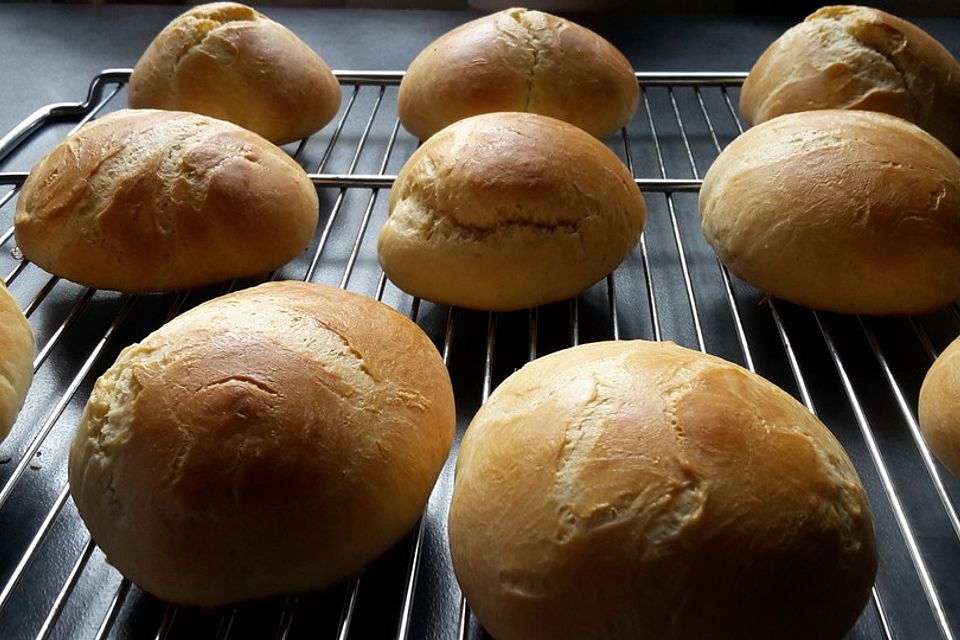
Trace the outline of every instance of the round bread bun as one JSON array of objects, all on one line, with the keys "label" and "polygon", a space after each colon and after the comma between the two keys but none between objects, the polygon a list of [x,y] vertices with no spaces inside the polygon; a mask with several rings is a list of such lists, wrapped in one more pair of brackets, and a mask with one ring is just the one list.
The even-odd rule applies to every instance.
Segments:
[{"label": "round bread bun", "polygon": [[318,194],[303,169],[284,152],[257,135],[230,123],[190,113],[152,110],[122,110],[92,122],[62,142],[33,168],[24,184],[15,210],[16,241],[25,256],[47,271],[88,286],[137,293],[194,287],[232,278],[256,275],[280,267],[308,246],[318,221]]},{"label": "round bread bun", "polygon": [[423,141],[457,120],[478,114],[502,111],[520,111],[547,115],[572,123],[599,138],[604,138],[626,125],[638,105],[639,87],[631,65],[615,47],[595,33],[570,21],[545,13],[518,8],[511,8],[464,24],[442,36],[426,47],[409,66],[399,88],[397,112],[404,127]]},{"label": "round bread bun", "polygon": [[960,297],[960,161],[940,142],[908,121],[884,114],[864,111],[824,110],[785,115],[757,126],[733,141],[718,157],[705,176],[699,199],[703,232],[721,260],[734,273],[769,294],[812,308],[844,313],[909,314],[931,311]]},{"label": "round bread bun", "polygon": [[930,448],[954,475],[960,478],[960,337],[951,343],[940,355],[927,373],[920,391],[918,411],[921,430]]},{"label": "round bread bun", "polygon": [[193,7],[172,21],[150,44],[136,65],[129,80],[128,99],[130,107],[190,111],[229,121],[255,132],[279,145],[303,138],[319,130],[335,116],[341,103],[341,89],[338,81],[326,63],[291,31],[247,6],[230,1]]},{"label": "round bread bun", "polygon": [[632,341],[588,344],[558,352],[528,364],[501,384],[478,412],[461,442],[449,518],[450,547],[456,575],[473,613],[496,640],[566,640],[839,639],[853,625],[869,597],[877,563],[872,520],[864,490],[844,450],[824,425],[788,394],[758,376],[725,361],[667,343]]},{"label": "round bread bun", "polygon": [[545,116],[523,113],[492,113],[461,120],[433,136],[414,153],[401,170],[391,190],[390,216],[380,232],[378,248],[381,265],[389,278],[403,290],[434,301],[471,308],[500,311],[526,308],[574,296],[604,277],[624,259],[638,242],[645,220],[644,201],[628,169],[605,145],[577,127]]},{"label": "round bread bun", "polygon": [[22,406],[33,377],[34,340],[31,328],[16,302],[0,280],[0,442],[7,436]]},{"label": "round bread bun", "polygon": [[323,587],[358,571],[399,540],[417,522],[451,446],[456,416],[450,378],[433,344],[413,322],[383,304],[363,296],[315,284],[282,282],[267,284],[212,300],[186,313],[125,350],[97,382],[81,418],[69,455],[69,483],[78,511],[112,565],[145,590],[166,601],[203,607]]},{"label": "round bread bun", "polygon": [[960,149],[960,63],[937,41],[915,25],[877,9],[857,6],[829,6],[820,9],[792,28],[771,44],[754,65],[742,87],[739,109],[748,123],[757,124],[783,114],[816,109],[844,108],[885,112],[910,120],[954,149]]}]

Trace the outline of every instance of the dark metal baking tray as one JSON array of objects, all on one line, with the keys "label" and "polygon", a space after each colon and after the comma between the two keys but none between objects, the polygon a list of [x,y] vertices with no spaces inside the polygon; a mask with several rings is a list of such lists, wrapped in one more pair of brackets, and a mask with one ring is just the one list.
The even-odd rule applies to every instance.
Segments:
[{"label": "dark metal baking tray", "polygon": [[[741,73],[637,74],[642,90],[640,110],[621,133],[607,141],[637,176],[649,208],[643,240],[613,275],[572,300],[517,313],[480,313],[412,299],[385,279],[376,260],[376,233],[386,216],[386,188],[417,144],[397,123],[395,105],[400,72],[337,72],[346,90],[338,119],[311,139],[285,147],[311,173],[320,193],[321,223],[309,248],[274,276],[323,282],[373,296],[413,317],[433,339],[450,369],[457,396],[459,435],[492,387],[531,358],[586,341],[635,338],[668,340],[715,354],[751,368],[792,393],[823,419],[848,450],[870,495],[882,558],[873,597],[849,638],[955,638],[960,632],[960,521],[957,516],[960,484],[928,453],[916,425],[916,401],[922,378],[936,354],[960,333],[960,310],[956,305],[923,317],[872,318],[818,313],[770,298],[725,272],[701,236],[696,201],[699,180],[721,148],[742,130],[736,109]],[[0,142],[0,275],[29,316],[38,344],[35,380],[13,432],[0,446],[0,636],[7,638],[478,638],[484,633],[463,603],[450,566],[445,526],[455,452],[447,463],[419,526],[360,576],[322,592],[289,596],[211,612],[162,604],[121,578],[91,541],[66,490],[66,455],[72,432],[94,380],[126,345],[141,338],[172,316],[221,293],[260,282],[254,279],[162,295],[138,296],[92,290],[52,276],[23,260],[15,248],[11,227],[17,188],[30,166],[80,123],[124,106],[127,70],[112,70],[94,78],[87,100],[40,110]]]}]

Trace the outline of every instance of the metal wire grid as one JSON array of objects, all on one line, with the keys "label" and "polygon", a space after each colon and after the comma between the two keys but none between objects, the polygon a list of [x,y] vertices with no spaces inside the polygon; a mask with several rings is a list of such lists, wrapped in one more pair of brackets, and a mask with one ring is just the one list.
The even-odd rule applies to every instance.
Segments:
[{"label": "metal wire grid", "polygon": [[[955,638],[960,628],[960,586],[952,577],[960,557],[959,484],[929,455],[916,424],[915,404],[921,378],[933,358],[960,330],[958,306],[920,318],[859,318],[817,313],[765,298],[720,267],[699,233],[695,202],[701,175],[720,149],[743,129],[734,106],[741,74],[638,74],[642,89],[641,110],[611,145],[638,178],[649,208],[648,226],[635,252],[604,282],[568,302],[510,314],[470,312],[409,298],[385,279],[376,262],[374,232],[387,214],[380,192],[416,145],[395,118],[395,87],[402,73],[338,72],[348,91],[337,121],[324,132],[288,150],[308,169],[321,194],[321,227],[307,252],[269,277],[319,281],[367,293],[411,315],[438,343],[457,390],[460,432],[497,382],[531,358],[584,341],[627,338],[668,339],[739,362],[791,391],[832,428],[850,453],[871,496],[881,554],[881,566],[870,604],[850,638]],[[5,637],[188,637],[471,638],[483,636],[454,581],[445,544],[445,521],[453,471],[449,461],[417,529],[363,575],[327,591],[207,613],[164,605],[145,595],[109,567],[79,521],[64,482],[67,442],[93,381],[123,347],[194,304],[254,280],[159,296],[134,296],[91,290],[48,275],[18,257],[9,230],[0,235],[0,273],[27,313],[38,339],[34,386],[15,429],[0,450],[0,627]],[[77,126],[106,110],[119,108],[128,70],[108,70],[96,78],[85,102],[42,108],[0,141],[0,160],[6,169],[19,162],[25,169],[64,134],[63,119]],[[9,225],[16,191],[24,172],[0,173],[0,183],[12,185],[0,198],[0,222]]]}]

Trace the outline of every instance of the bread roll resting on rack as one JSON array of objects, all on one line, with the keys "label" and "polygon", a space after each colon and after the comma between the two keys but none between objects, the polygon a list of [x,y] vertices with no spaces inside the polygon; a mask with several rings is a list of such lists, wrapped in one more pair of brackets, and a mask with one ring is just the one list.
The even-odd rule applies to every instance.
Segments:
[{"label": "bread roll resting on rack", "polygon": [[47,271],[88,286],[137,293],[187,288],[268,272],[291,260],[309,244],[318,221],[318,195],[302,167],[277,147],[257,135],[231,123],[190,113],[153,110],[122,110],[93,121],[63,141],[33,168],[20,193],[15,212],[15,238],[25,257]]},{"label": "bread roll resting on rack", "polygon": [[628,169],[611,150],[581,129],[560,120],[528,113],[490,113],[459,121],[430,138],[410,158],[399,173],[390,195],[390,216],[380,232],[377,252],[386,275],[404,291],[435,301],[477,309],[505,311],[530,307],[574,296],[611,272],[637,244],[645,221],[644,201]]},{"label": "bread roll resting on rack", "polygon": [[883,314],[915,314],[934,310],[960,297],[960,160],[934,137],[905,120],[882,113],[848,110],[820,110],[784,115],[750,129],[723,150],[705,176],[699,199],[703,232],[720,259],[735,274],[773,296],[813,308],[844,313]]},{"label": "bread roll resting on rack", "polygon": [[608,137],[629,121],[638,104],[639,87],[631,65],[615,47],[596,33],[567,20],[543,12],[512,8],[467,23],[445,34],[426,47],[411,63],[401,83],[398,96],[398,114],[405,128],[423,140],[457,120],[483,113],[502,111],[523,111],[551,116],[571,123],[600,138]]},{"label": "bread roll resting on rack", "polygon": [[920,392],[918,409],[920,426],[924,436],[931,449],[955,476],[960,477],[960,339],[956,339],[942,352],[926,375]]},{"label": "bread roll resting on rack", "polygon": [[23,404],[33,376],[34,339],[32,331],[23,313],[0,279],[0,442],[7,436]]},{"label": "bread roll resting on rack", "polygon": [[757,124],[783,114],[814,109],[846,108],[885,112],[910,120],[956,151],[960,148],[960,63],[935,39],[913,24],[877,9],[858,6],[829,6],[820,9],[782,35],[762,54],[748,75],[741,92],[740,109],[748,124]]},{"label": "bread roll resting on rack", "polygon": [[877,563],[872,519],[864,490],[847,455],[829,430],[792,397],[760,377],[728,362],[666,343],[629,341],[586,344],[535,360],[505,380],[478,412],[461,441],[449,518],[450,547],[455,572],[472,611],[496,640],[568,640],[839,639],[854,624],[870,595]]},{"label": "bread roll resting on rack", "polygon": [[319,130],[334,117],[340,107],[341,93],[339,82],[324,61],[291,31],[247,6],[231,2],[219,2],[193,7],[171,22],[150,44],[134,68],[129,84],[129,106],[133,108],[154,108],[195,112],[232,122],[253,131],[278,144],[301,139]]},{"label": "bread roll resting on rack", "polygon": [[417,522],[451,446],[455,417],[452,388],[445,366],[431,341],[414,323],[379,301],[316,284],[276,282],[217,298],[187,312],[125,350],[96,383],[70,449],[68,482],[80,515],[112,564],[134,583],[165,601],[206,607],[323,587],[360,570],[395,543]]}]

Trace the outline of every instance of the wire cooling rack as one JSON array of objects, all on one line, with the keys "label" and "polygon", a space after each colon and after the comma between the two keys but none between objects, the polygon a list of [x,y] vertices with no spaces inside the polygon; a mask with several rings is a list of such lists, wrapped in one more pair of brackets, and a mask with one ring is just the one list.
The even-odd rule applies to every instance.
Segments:
[{"label": "wire cooling rack", "polygon": [[[531,358],[583,342],[607,339],[671,340],[739,363],[785,388],[821,417],[848,450],[871,498],[881,558],[873,596],[849,638],[957,638],[960,633],[960,518],[960,484],[930,455],[917,429],[916,400],[923,375],[937,354],[960,332],[960,310],[956,305],[923,317],[872,318],[819,313],[766,297],[722,269],[700,233],[696,202],[700,179],[721,148],[743,130],[735,107],[744,73],[638,73],[642,103],[631,123],[607,142],[635,174],[648,205],[648,222],[641,242],[615,273],[576,298],[523,312],[483,313],[433,304],[404,295],[385,278],[376,260],[376,233],[387,215],[384,190],[418,143],[396,121],[396,91],[402,72],[337,72],[346,93],[337,119],[321,133],[285,149],[307,168],[320,193],[321,222],[310,248],[271,277],[325,282],[378,298],[417,320],[439,348],[454,380],[458,406],[458,436],[495,385]],[[27,315],[37,339],[34,382],[18,422],[0,448],[0,635],[6,638],[327,638],[339,640],[378,638],[479,638],[485,635],[463,601],[450,567],[445,524],[452,482],[452,454],[417,528],[359,576],[325,591],[210,611],[165,606],[120,577],[89,538],[66,489],[66,456],[73,430],[93,383],[123,347],[206,299],[263,280],[253,279],[165,295],[135,296],[89,289],[52,276],[23,260],[15,246],[11,226],[16,195],[29,167],[74,127],[124,105],[128,70],[118,68],[96,76],[85,101],[45,106],[0,140],[0,274]]]}]

